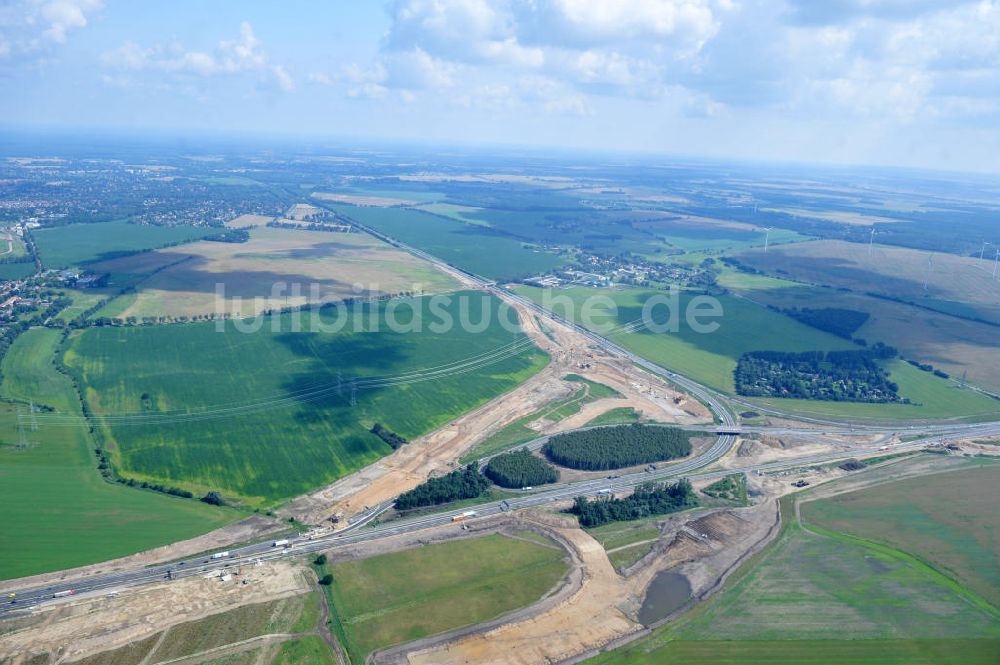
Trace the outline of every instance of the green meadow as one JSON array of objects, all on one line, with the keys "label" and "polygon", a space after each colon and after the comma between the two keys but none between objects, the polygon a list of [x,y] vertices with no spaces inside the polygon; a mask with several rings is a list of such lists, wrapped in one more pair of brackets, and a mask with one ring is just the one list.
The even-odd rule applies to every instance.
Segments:
[{"label": "green meadow", "polygon": [[[240,332],[231,320],[219,332],[215,322],[137,327],[90,328],[70,336],[63,359],[81,385],[117,471],[126,477],[185,488],[198,494],[214,489],[251,507],[267,507],[333,481],[392,452],[388,445],[368,430],[376,423],[411,440],[511,389],[544,366],[548,360],[522,333],[506,331],[499,321],[501,302],[481,292],[464,292],[450,299],[440,312],[431,309],[431,298],[421,298],[301,313],[301,332],[292,332],[296,313],[264,317],[256,332]],[[421,316],[422,332],[391,331],[386,324],[386,309],[391,307],[404,327]],[[438,333],[432,327],[442,313],[452,317],[454,325]],[[462,316],[472,323],[487,322],[481,332],[463,329]],[[311,332],[315,323],[333,329],[340,317],[341,332]]]},{"label": "green meadow", "polygon": [[334,632],[342,641],[353,663],[362,663],[372,651],[485,621],[537,601],[557,583],[567,569],[563,551],[550,541],[536,542],[491,535],[483,537],[448,542],[329,566],[335,582],[328,588]]},{"label": "green meadow", "polygon": [[[78,399],[69,378],[58,372],[53,364],[61,332],[49,329],[33,329],[21,334],[3,359],[0,400],[0,504],[0,578],[7,579],[98,562],[193,537],[241,517],[236,511],[217,509],[202,503],[129,488],[102,480],[92,450],[94,443],[83,420]],[[29,409],[31,403],[47,411],[52,408],[60,415],[76,416],[75,424],[61,425],[47,424],[45,412],[36,414],[33,427]],[[19,414],[23,425],[26,447],[20,447]]]}]

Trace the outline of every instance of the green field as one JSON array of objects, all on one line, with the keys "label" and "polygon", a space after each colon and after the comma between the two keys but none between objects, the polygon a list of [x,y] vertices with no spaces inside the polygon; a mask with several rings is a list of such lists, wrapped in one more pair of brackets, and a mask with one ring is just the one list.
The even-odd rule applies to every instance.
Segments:
[{"label": "green field", "polygon": [[[428,297],[351,308],[342,332],[291,332],[293,314],[268,317],[258,332],[239,333],[230,321],[220,333],[214,323],[88,329],[71,335],[64,355],[66,364],[79,379],[91,408],[96,415],[127,415],[101,428],[116,467],[123,476],[183,487],[197,493],[215,489],[254,507],[270,506],[330,482],[387,455],[391,448],[368,430],[376,422],[411,440],[511,389],[544,366],[548,359],[521,335],[505,331],[498,321],[500,302],[480,292],[465,292],[447,300],[444,310],[456,323],[444,332],[432,332],[432,325],[440,320]],[[384,316],[387,307],[393,307],[401,324],[409,324],[415,312],[423,318],[422,332],[388,331]],[[335,310],[302,313],[301,331],[311,331],[314,319],[330,328],[336,320]],[[494,352],[514,342],[523,345],[478,365],[455,366],[451,364]],[[350,404],[351,380],[369,381],[381,376],[391,383],[357,390],[355,406]],[[467,307],[469,322],[478,323],[488,316],[489,326],[481,332],[466,332],[460,324],[462,307]],[[155,422],[158,413],[169,413],[167,423]],[[354,332],[355,322],[364,322],[364,332]]]},{"label": "green field", "polygon": [[1000,609],[1000,534],[995,531],[995,507],[1000,500],[1000,464],[990,464],[973,468],[887,483],[864,491],[847,493],[827,499],[803,503],[801,508],[803,519],[826,529],[874,541],[903,550],[927,562]]},{"label": "green field", "polygon": [[425,546],[416,549],[331,565],[334,583],[330,588],[336,633],[344,640],[353,663],[361,663],[372,651],[488,620],[536,601],[552,588],[567,570],[563,551],[551,543],[543,545],[497,535]]},{"label": "green field", "polygon": [[[700,335],[684,324],[683,312],[692,295],[683,291],[680,298],[681,324],[678,333],[656,333],[646,330],[628,333],[612,331],[605,336],[636,354],[729,394],[734,392],[733,371],[740,356],[745,352],[757,350],[791,351],[857,349],[853,343],[806,325],[745,298],[729,295],[717,296],[724,313],[715,332]],[[924,419],[958,417],[983,419],[1000,415],[1000,401],[961,387],[955,383],[919,370],[899,360],[887,362],[891,380],[899,384],[899,394],[912,400],[912,404],[874,404],[776,399],[752,399],[778,409],[827,416],[867,419]],[[640,289],[591,289],[580,287],[547,291],[537,287],[517,287],[518,292],[544,305],[548,299],[552,309],[561,315],[569,311],[559,298],[568,298],[579,321],[589,298],[592,327],[601,332],[600,326],[619,326],[641,318],[643,304],[649,297],[663,293]]]},{"label": "green field", "polygon": [[563,257],[526,244],[521,241],[485,228],[453,219],[411,209],[397,208],[356,207],[341,204],[326,204],[328,208],[371,227],[389,236],[426,252],[452,265],[488,278],[500,280],[543,273],[564,263]]},{"label": "green field", "polygon": [[36,267],[34,262],[28,262],[26,263],[0,263],[0,281],[11,280],[16,280],[23,279],[35,273]]},{"label": "green field", "polygon": [[618,424],[628,424],[642,422],[643,418],[636,410],[630,407],[619,407],[610,410],[594,418],[586,423],[585,426],[607,425]]},{"label": "green field", "polygon": [[[718,321],[719,327],[715,332],[703,334],[695,332],[685,323],[683,313],[694,295],[682,291],[680,299],[680,328],[678,333],[655,333],[645,330],[634,333],[611,332],[607,336],[635,353],[717,389],[732,393],[734,389],[733,371],[740,356],[747,351],[766,349],[793,351],[850,349],[855,347],[849,342],[812,328],[743,299],[730,296],[717,297],[723,308],[723,317],[706,321]],[[565,297],[572,301],[578,323],[583,320],[585,303],[591,302],[592,322],[600,333],[602,325],[619,326],[640,319],[647,298],[665,293],[635,288],[609,289],[594,289],[578,287],[548,291],[535,287],[518,287],[517,292],[543,305],[551,297],[555,312],[563,315],[568,311],[556,300]],[[660,306],[653,314],[657,319],[666,310]]]},{"label": "green field", "polygon": [[996,665],[998,642],[991,640],[942,639],[938,640],[804,640],[782,641],[757,640],[753,641],[672,641],[669,646],[658,648],[648,646],[627,648],[586,662],[591,663],[619,663],[631,665],[830,665],[841,664],[862,665]]},{"label": "green field", "polygon": [[[0,514],[0,578],[13,578],[106,560],[199,535],[240,517],[235,511],[216,509],[201,503],[107,483],[100,476],[91,450],[94,444],[81,420],[74,426],[45,425],[44,414],[37,415],[37,429],[32,428],[28,407],[31,402],[55,409],[61,414],[80,415],[79,402],[69,379],[56,371],[52,363],[61,332],[49,329],[31,329],[20,336],[3,359],[0,395],[6,402],[0,402],[0,501],[4,507]],[[19,449],[18,412],[24,417],[27,448]]]},{"label": "green field", "polygon": [[[588,661],[595,663],[660,663],[683,662],[693,665],[723,663],[986,663],[995,662],[1000,650],[1000,624],[997,610],[974,600],[966,590],[903,551],[797,523],[794,518],[793,497],[782,499],[783,529],[776,541],[740,569],[719,593],[674,622],[631,645]],[[983,510],[964,518],[962,528],[981,530],[992,522]]]},{"label": "green field", "polygon": [[113,257],[117,254],[151,249],[189,241],[219,232],[219,228],[183,226],[170,227],[132,224],[125,220],[100,223],[74,224],[58,227],[38,229],[32,232],[39,255],[45,268],[64,268]]}]

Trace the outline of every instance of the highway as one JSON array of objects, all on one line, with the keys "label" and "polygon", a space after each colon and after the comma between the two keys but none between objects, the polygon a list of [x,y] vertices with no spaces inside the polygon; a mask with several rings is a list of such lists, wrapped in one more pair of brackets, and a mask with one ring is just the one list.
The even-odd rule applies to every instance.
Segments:
[{"label": "highway", "polygon": [[[156,582],[199,575],[219,574],[224,570],[289,556],[301,556],[345,546],[453,524],[452,518],[464,512],[453,510],[368,526],[359,523],[346,529],[311,539],[301,535],[291,539],[290,548],[275,547],[268,541],[230,550],[229,556],[218,560],[200,556],[126,572],[110,574],[77,581],[19,590],[16,603],[3,605],[3,612],[20,612],[44,603],[57,601],[53,595],[71,590],[76,595],[110,592]],[[590,479],[561,485],[501,502],[492,502],[473,507],[477,514],[471,520],[571,499],[583,495],[593,495],[604,489],[613,493],[627,491],[644,482],[669,480],[684,477],[694,480],[717,478],[740,472],[752,474],[811,466],[856,457],[900,452],[969,437],[965,429],[889,446],[868,446],[744,467],[697,472],[722,457],[736,440],[734,436],[722,436],[707,450],[697,457],[676,463],[659,465],[656,470],[626,474],[617,477]],[[1000,435],[1000,422],[975,427],[973,436]],[[366,516],[369,520],[376,515],[376,511]]]},{"label": "highway", "polygon": [[[612,355],[623,358],[679,386],[708,406],[720,423],[708,429],[721,433],[713,444],[694,458],[670,464],[659,464],[655,469],[607,478],[590,479],[559,485],[499,502],[493,502],[475,506],[476,519],[514,510],[535,507],[597,493],[627,491],[644,482],[681,478],[708,479],[739,472],[753,473],[815,465],[849,458],[903,451],[969,437],[1000,435],[1000,423],[921,427],[863,426],[863,432],[902,432],[930,435],[923,438],[889,446],[873,445],[734,469],[695,472],[706,468],[727,453],[736,441],[735,431],[779,431],[771,428],[741,428],[723,396],[689,379],[654,364],[518,295],[496,287],[493,283],[444,263],[438,259],[357,223],[362,230],[450,271],[460,272],[500,298],[513,301],[549,319],[569,327]],[[448,525],[464,511],[449,511],[366,526],[392,504],[382,504],[345,529],[310,539],[303,535],[290,539],[290,548],[275,546],[271,540],[232,549],[227,556],[218,559],[202,556],[52,585],[17,590],[15,603],[5,603],[0,610],[0,615],[21,612],[45,603],[56,602],[55,596],[107,593],[170,579],[217,574],[224,570],[289,556],[298,556]],[[813,421],[831,425],[841,433],[861,433],[849,423]],[[541,437],[528,445],[540,447],[547,437]],[[819,432],[794,429],[786,431]]]}]

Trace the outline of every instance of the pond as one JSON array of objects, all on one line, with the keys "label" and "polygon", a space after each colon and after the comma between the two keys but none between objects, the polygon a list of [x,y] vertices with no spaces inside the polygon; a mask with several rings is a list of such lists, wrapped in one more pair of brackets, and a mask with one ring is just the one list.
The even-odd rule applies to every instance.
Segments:
[{"label": "pond", "polygon": [[638,615],[639,621],[644,625],[648,626],[664,618],[681,607],[691,596],[691,587],[689,581],[684,575],[668,571],[663,571],[657,574],[647,589],[646,595]]}]

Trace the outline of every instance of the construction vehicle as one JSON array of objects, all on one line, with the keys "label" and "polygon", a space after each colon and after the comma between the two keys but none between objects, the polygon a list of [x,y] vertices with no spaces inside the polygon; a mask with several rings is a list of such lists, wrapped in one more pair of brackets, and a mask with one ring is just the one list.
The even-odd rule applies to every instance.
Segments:
[{"label": "construction vehicle", "polygon": [[474,516],[477,514],[476,511],[469,510],[471,511],[466,511],[459,515],[454,516],[450,519],[454,522],[458,522]]}]

